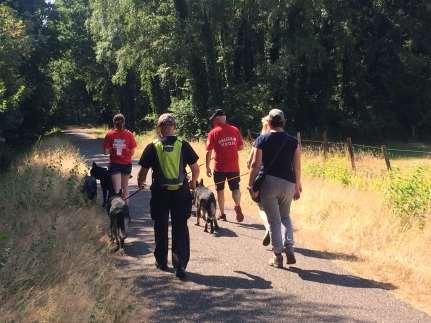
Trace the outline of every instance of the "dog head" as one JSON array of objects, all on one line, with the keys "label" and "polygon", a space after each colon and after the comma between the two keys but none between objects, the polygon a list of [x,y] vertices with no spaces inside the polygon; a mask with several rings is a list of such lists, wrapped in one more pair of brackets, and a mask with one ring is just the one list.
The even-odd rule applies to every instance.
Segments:
[{"label": "dog head", "polygon": [[99,180],[104,177],[107,176],[108,172],[108,169],[104,167],[98,166],[96,162],[93,162],[92,167],[90,170],[90,175]]},{"label": "dog head", "polygon": [[122,193],[120,189],[120,191],[121,192],[112,194],[109,199],[109,214],[111,217],[120,216],[128,216],[125,213],[128,208],[126,203],[122,197]]}]

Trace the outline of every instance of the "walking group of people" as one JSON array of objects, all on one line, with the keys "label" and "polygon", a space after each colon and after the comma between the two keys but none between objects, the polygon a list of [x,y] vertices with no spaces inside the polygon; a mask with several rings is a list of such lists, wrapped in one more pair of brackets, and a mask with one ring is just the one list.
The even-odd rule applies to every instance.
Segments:
[{"label": "walking group of people", "polygon": [[[149,170],[152,169],[150,212],[154,225],[156,266],[161,270],[168,270],[168,228],[170,215],[172,230],[172,263],[177,277],[181,279],[186,276],[185,270],[190,259],[190,242],[187,222],[192,210],[192,192],[196,187],[200,172],[198,161],[199,157],[189,143],[176,135],[176,122],[173,114],[165,113],[159,117],[156,127],[158,138],[146,146],[139,161],[140,169],[137,180],[140,189],[146,188],[146,181]],[[279,268],[283,267],[283,252],[289,265],[295,263],[293,231],[290,215],[290,206],[293,199],[298,199],[302,191],[301,183],[300,146],[297,140],[284,131],[286,121],[283,111],[274,108],[262,120],[262,132],[255,141],[247,163],[249,169],[248,190],[252,199],[258,203],[259,211],[266,228],[263,245],[272,244],[274,254],[270,261],[270,265]],[[239,152],[245,146],[239,129],[227,122],[225,112],[221,109],[216,109],[210,118],[212,129],[208,135],[206,146],[206,175],[212,177],[216,188],[219,213],[218,219],[226,221],[224,188],[227,181],[235,205],[234,209],[237,222],[242,222],[244,217],[241,207]],[[136,142],[131,132],[125,129],[124,115],[116,114],[113,120],[114,128],[107,133],[103,146],[105,153],[110,155],[109,171],[111,175],[115,193],[121,192],[124,199],[128,197],[128,183],[132,168],[132,158],[136,148]],[[187,165],[191,171],[191,180],[186,170]],[[210,167],[214,159],[214,168]]]}]

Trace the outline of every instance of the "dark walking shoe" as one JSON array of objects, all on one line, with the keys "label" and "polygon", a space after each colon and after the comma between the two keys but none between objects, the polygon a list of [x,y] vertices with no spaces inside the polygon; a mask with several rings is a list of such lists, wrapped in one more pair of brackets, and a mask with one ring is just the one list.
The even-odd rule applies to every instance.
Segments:
[{"label": "dark walking shoe", "polygon": [[271,241],[270,237],[270,233],[269,230],[266,230],[266,232],[262,242],[263,246],[267,246],[269,245]]},{"label": "dark walking shoe", "polygon": [[158,270],[167,271],[168,269],[168,268],[167,264],[159,264],[156,260],[155,266],[156,264],[156,268],[160,269]]},{"label": "dark walking shoe", "polygon": [[221,215],[217,218],[218,220],[227,221],[226,214],[223,214]]},{"label": "dark walking shoe", "polygon": [[289,245],[285,247],[285,252],[287,260],[287,264],[290,265],[294,264],[296,263],[296,259],[294,253],[294,249],[292,245]]},{"label": "dark walking shoe", "polygon": [[271,266],[277,268],[283,268],[283,258],[282,254],[276,254],[270,259],[269,264]]},{"label": "dark walking shoe", "polygon": [[241,208],[238,204],[234,209],[236,214],[236,218],[237,222],[242,222],[244,220],[244,216],[242,212]]},{"label": "dark walking shoe", "polygon": [[176,268],[176,274],[175,272],[176,277],[177,277],[182,280],[186,278],[186,274],[185,270],[181,267],[177,267],[179,268]]}]

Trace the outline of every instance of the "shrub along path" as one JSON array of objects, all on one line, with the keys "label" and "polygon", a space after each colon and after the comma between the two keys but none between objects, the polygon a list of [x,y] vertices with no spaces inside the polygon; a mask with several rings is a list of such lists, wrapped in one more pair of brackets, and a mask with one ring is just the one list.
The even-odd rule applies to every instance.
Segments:
[{"label": "shrub along path", "polygon": [[[247,214],[244,223],[220,222],[221,230],[215,235],[204,233],[202,227],[193,226],[195,218],[190,218],[189,225],[191,240],[191,260],[189,264],[187,281],[181,283],[172,272],[160,272],[155,268],[153,254],[154,243],[152,223],[148,213],[149,209],[150,192],[144,191],[131,198],[130,205],[133,221],[126,244],[126,255],[119,259],[122,273],[120,279],[133,279],[137,300],[133,317],[129,322],[168,321],[280,321],[335,322],[339,321],[370,322],[431,322],[431,317],[394,298],[389,291],[394,288],[389,285],[351,275],[338,267],[329,259],[342,256],[297,247],[297,264],[286,269],[273,269],[266,264],[271,256],[271,250],[261,245],[264,229],[256,215]],[[95,161],[106,165],[107,160],[101,153],[101,140],[91,139],[82,129],[66,130],[66,135],[78,146],[89,162]],[[133,175],[130,184],[131,193],[136,190],[136,179],[139,168],[134,160]],[[235,219],[231,210],[228,214],[229,221]]]}]

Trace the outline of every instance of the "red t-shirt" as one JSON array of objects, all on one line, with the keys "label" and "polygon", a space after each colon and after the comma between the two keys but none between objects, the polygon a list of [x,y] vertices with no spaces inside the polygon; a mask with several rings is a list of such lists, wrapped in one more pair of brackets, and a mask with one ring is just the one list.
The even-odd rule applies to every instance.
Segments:
[{"label": "red t-shirt", "polygon": [[128,165],[132,163],[132,157],[131,150],[137,147],[135,139],[132,133],[128,130],[123,130],[113,129],[108,132],[105,137],[103,144],[103,149],[111,149],[110,158],[111,163],[119,164]]},{"label": "red t-shirt", "polygon": [[227,124],[215,126],[208,135],[206,147],[207,151],[214,150],[215,154],[214,158],[215,160],[215,171],[220,172],[240,172],[238,157],[238,153],[239,147],[243,146],[243,140],[239,130],[234,126]]}]

